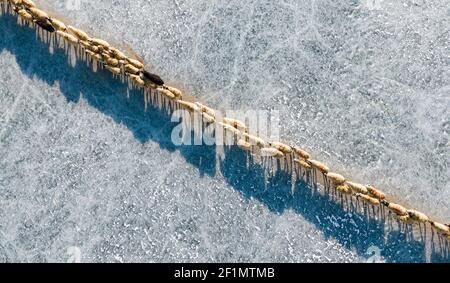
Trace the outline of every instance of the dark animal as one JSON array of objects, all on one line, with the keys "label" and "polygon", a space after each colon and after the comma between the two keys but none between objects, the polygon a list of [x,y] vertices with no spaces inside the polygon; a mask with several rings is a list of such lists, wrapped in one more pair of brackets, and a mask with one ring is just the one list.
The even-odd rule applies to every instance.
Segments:
[{"label": "dark animal", "polygon": [[51,25],[49,21],[36,20],[34,20],[32,21],[43,29],[51,33],[52,33],[56,31],[52,24]]},{"label": "dark animal", "polygon": [[152,83],[160,86],[164,85],[164,81],[158,76],[159,75],[153,74],[145,70],[144,69],[141,73],[141,76],[143,80],[147,82],[148,81]]}]

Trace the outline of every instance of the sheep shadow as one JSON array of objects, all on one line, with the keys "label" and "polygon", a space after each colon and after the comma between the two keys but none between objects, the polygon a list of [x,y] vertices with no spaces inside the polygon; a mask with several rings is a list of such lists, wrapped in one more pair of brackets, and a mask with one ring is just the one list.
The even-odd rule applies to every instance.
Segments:
[{"label": "sheep shadow", "polygon": [[150,106],[145,112],[143,96],[140,91],[129,91],[127,85],[114,78],[107,71],[99,70],[96,75],[80,60],[74,68],[69,63],[64,50],[56,49],[53,55],[48,52],[48,45],[36,39],[35,30],[19,27],[14,16],[4,14],[0,19],[0,50],[14,54],[18,64],[24,73],[31,77],[36,77],[50,85],[58,84],[61,92],[69,102],[77,103],[81,96],[93,107],[110,117],[117,123],[122,124],[128,128],[140,143],[151,141],[158,143],[161,148],[170,152],[179,151],[188,162],[198,168],[200,176],[222,174],[227,182],[247,199],[255,199],[266,205],[273,213],[280,214],[287,210],[293,210],[318,228],[325,238],[334,239],[346,248],[354,250],[362,257],[371,258],[372,247],[379,247],[380,255],[388,262],[450,262],[448,242],[437,240],[432,241],[432,251],[426,247],[426,242],[412,236],[412,231],[389,227],[398,225],[395,221],[386,216],[383,211],[372,211],[367,207],[348,199],[340,199],[322,191],[307,180],[301,179],[292,180],[292,174],[279,170],[268,177],[266,168],[259,162],[235,146],[224,148],[224,155],[218,160],[215,146],[200,145],[196,146],[175,146],[171,140],[171,132],[178,122],[172,122],[169,112]]}]

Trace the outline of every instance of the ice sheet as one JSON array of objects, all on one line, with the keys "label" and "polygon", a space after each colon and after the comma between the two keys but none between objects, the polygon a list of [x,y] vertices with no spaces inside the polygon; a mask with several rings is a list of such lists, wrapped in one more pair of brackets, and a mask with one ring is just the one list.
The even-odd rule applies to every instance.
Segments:
[{"label": "ice sheet", "polygon": [[[66,261],[75,246],[86,261],[366,261],[372,246],[380,249],[381,261],[449,260],[439,254],[424,254],[422,245],[414,240],[403,244],[402,234],[394,231],[385,236],[385,227],[378,221],[368,221],[360,214],[348,214],[324,198],[307,194],[306,187],[291,198],[287,176],[278,176],[265,192],[258,167],[250,170],[242,165],[242,158],[237,151],[216,170],[214,148],[177,148],[171,144],[169,117],[155,109],[144,112],[142,100],[137,94],[127,100],[125,87],[103,72],[93,74],[82,63],[71,69],[63,52],[49,55],[46,46],[34,39],[34,33],[19,27],[12,16],[2,16],[0,28],[1,169],[0,178],[0,256],[5,260],[38,261]],[[282,139],[303,144],[316,156],[358,181],[371,182],[397,198],[442,220],[448,220],[450,213],[449,151],[450,117],[449,1],[249,1],[192,1],[80,1],[79,8],[70,1],[37,1],[97,36],[119,43],[126,42],[166,80],[215,107],[225,109],[276,109],[282,114]]]}]

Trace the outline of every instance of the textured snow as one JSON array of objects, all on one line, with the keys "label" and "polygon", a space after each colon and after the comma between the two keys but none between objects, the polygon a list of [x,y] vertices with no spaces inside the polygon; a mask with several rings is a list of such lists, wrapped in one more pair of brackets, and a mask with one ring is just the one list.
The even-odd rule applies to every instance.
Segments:
[{"label": "textured snow", "polygon": [[[46,45],[36,40],[33,31],[17,26],[14,17],[3,15],[0,21],[0,261],[66,261],[75,247],[80,251],[82,261],[222,261],[343,262],[366,261],[374,247],[380,249],[382,261],[449,261],[449,257],[439,252],[427,252],[419,240],[405,240],[404,234],[358,212],[348,213],[326,198],[300,185],[291,197],[290,177],[280,173],[265,185],[260,167],[245,168],[245,158],[240,151],[231,151],[217,169],[215,147],[175,147],[170,140],[170,116],[153,108],[144,113],[142,97],[135,92],[127,99],[126,87],[104,72],[93,73],[81,62],[71,69],[62,50],[50,55]],[[35,1],[91,33],[123,46],[125,41],[163,78],[212,106],[223,109],[273,109],[281,111],[281,138],[305,146],[319,159],[356,180],[375,184],[394,197],[443,221],[450,219],[450,5],[447,0],[257,1],[79,1],[80,9],[72,5],[75,1]]]}]

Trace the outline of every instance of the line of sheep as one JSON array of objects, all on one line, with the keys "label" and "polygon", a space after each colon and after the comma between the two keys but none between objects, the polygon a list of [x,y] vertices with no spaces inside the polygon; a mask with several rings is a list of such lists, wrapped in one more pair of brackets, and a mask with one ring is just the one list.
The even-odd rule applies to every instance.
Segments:
[{"label": "line of sheep", "polygon": [[99,64],[116,76],[120,76],[124,80],[136,87],[144,90],[145,104],[150,100],[149,94],[154,95],[154,91],[178,106],[189,111],[199,113],[204,123],[209,124],[215,123],[229,133],[234,136],[237,146],[246,151],[257,152],[261,157],[292,160],[293,166],[309,172],[313,171],[322,173],[325,180],[331,184],[336,191],[344,195],[351,195],[370,205],[387,207],[392,214],[400,221],[407,223],[429,223],[436,232],[450,240],[450,224],[443,224],[432,220],[425,214],[413,209],[408,209],[399,204],[387,201],[385,194],[371,185],[364,185],[347,180],[343,175],[330,171],[330,168],[323,163],[311,158],[310,154],[303,149],[298,147],[278,142],[268,142],[261,138],[250,134],[248,128],[244,122],[230,118],[220,118],[217,111],[198,102],[191,102],[183,100],[183,95],[181,91],[165,84],[159,76],[146,70],[143,62],[129,57],[118,49],[111,46],[107,41],[91,37],[85,32],[70,25],[66,26],[62,21],[49,17],[47,13],[37,8],[31,0],[0,0],[1,7],[3,12],[16,13],[20,19],[48,34],[55,34],[61,48],[73,47],[82,58],[96,66]]}]

